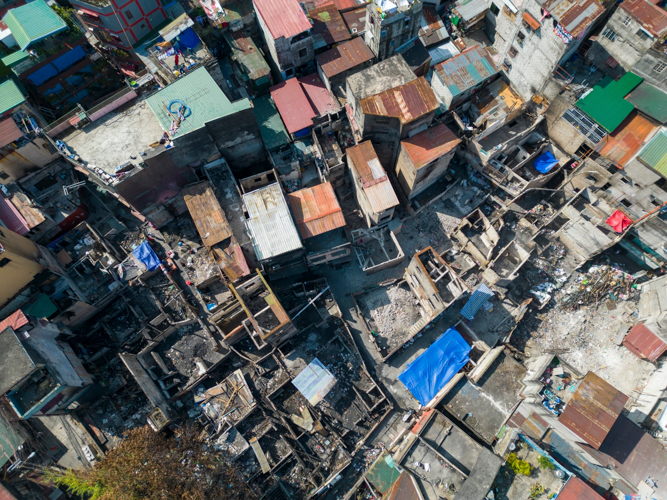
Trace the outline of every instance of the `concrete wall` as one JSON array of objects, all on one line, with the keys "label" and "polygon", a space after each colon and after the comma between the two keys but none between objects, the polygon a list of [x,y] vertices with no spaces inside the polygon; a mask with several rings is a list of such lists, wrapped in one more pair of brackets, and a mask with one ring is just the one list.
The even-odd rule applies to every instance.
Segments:
[{"label": "concrete wall", "polygon": [[433,90],[436,95],[445,105],[449,109],[453,101],[454,97],[451,92],[444,84],[440,77],[436,71],[434,71],[431,82],[431,86]]},{"label": "concrete wall", "polygon": [[656,86],[667,93],[667,68],[660,72],[655,71],[655,67],[660,63],[667,64],[667,55],[651,48],[647,53],[645,53],[637,64],[633,67],[632,71],[643,78],[649,83]]},{"label": "concrete wall", "polygon": [[455,149],[451,151],[418,170],[416,168],[402,146],[400,152],[396,166],[396,174],[400,185],[404,193],[409,199],[415,196],[433,184],[446,170],[451,160],[455,153]]},{"label": "concrete wall", "polygon": [[47,141],[37,136],[33,141],[18,149],[10,145],[0,149],[0,171],[10,175],[7,179],[0,179],[0,183],[5,184],[17,181],[30,173],[38,170],[58,158],[60,154],[56,153]]},{"label": "concrete wall", "polygon": [[374,2],[370,2],[367,7],[365,30],[365,40],[367,45],[380,60],[393,56],[397,48],[418,35],[421,21],[422,1],[415,0],[412,5],[412,9],[388,15],[383,19]]},{"label": "concrete wall", "polygon": [[573,104],[561,96],[558,96],[550,105],[545,114],[546,131],[550,139],[556,143],[562,150],[571,155],[575,153],[580,146],[585,142],[584,136],[568,122],[561,117],[568,108],[573,107]]},{"label": "concrete wall", "polygon": [[28,239],[3,227],[0,230],[0,284],[0,306],[3,305],[28,285],[37,274],[46,269],[37,262],[40,254],[36,244]]},{"label": "concrete wall", "polygon": [[[266,156],[258,124],[252,109],[247,109],[230,116],[224,117],[207,123],[206,127],[217,148],[228,163],[233,172],[245,176],[259,172],[250,168],[255,165],[264,165],[266,161]],[[265,166],[260,169],[265,170]]]},{"label": "concrete wall", "polygon": [[[614,14],[610,17],[607,23],[598,36],[591,49],[613,57],[625,71],[630,71],[633,67],[656,41],[652,38],[644,40],[636,34],[642,26],[619,7]],[[607,28],[611,30],[618,36],[613,41],[603,34]]]}]

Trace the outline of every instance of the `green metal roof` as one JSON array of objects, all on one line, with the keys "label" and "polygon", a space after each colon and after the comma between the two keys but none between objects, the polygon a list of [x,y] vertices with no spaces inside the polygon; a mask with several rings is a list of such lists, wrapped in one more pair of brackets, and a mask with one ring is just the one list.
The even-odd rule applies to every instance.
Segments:
[{"label": "green metal roof", "polygon": [[576,106],[580,109],[601,126],[609,133],[613,132],[634,109],[634,105],[618,96],[617,91],[606,90],[616,82],[612,82],[605,88],[596,85],[591,92],[587,94],[584,98],[577,101]]},{"label": "green metal roof", "polygon": [[284,126],[276,107],[269,95],[265,95],[255,99],[253,102],[254,107],[253,110],[259,126],[261,135],[265,146],[268,151],[281,146],[290,142],[290,138],[288,133]]},{"label": "green metal roof", "polygon": [[17,51],[1,59],[1,60],[6,66],[11,67],[29,58],[29,53],[21,51]]},{"label": "green metal roof", "polygon": [[626,73],[623,77],[616,81],[610,82],[604,89],[619,98],[623,98],[639,85],[644,79],[633,73]]},{"label": "green metal roof", "polygon": [[625,98],[626,100],[633,104],[636,108],[650,117],[663,124],[667,123],[667,94],[647,82],[643,82]]},{"label": "green metal roof", "polygon": [[667,135],[665,132],[661,132],[652,140],[640,154],[638,158],[643,163],[655,170],[665,177],[667,177]]},{"label": "green metal roof", "polygon": [[254,8],[252,4],[252,0],[230,0],[232,1],[225,2],[223,11],[222,20],[228,23],[242,18],[253,13],[254,12]]},{"label": "green metal roof", "polygon": [[36,42],[56,33],[67,29],[67,25],[59,15],[43,0],[36,0],[22,6],[9,10],[3,19],[7,25],[22,51],[31,44]]},{"label": "green metal roof", "polygon": [[[245,98],[232,103],[223,92],[204,67],[200,68],[182,77],[147,99],[148,104],[165,131],[169,131],[172,123],[172,117],[166,109],[172,101],[178,100],[184,103],[191,111],[190,115],[182,120],[179,128],[174,137],[179,137],[203,127],[205,123],[223,117],[228,116],[251,107],[249,100]],[[179,109],[175,104],[172,108],[175,114]]]},{"label": "green metal roof", "polygon": [[58,312],[58,309],[52,301],[49,296],[44,293],[42,293],[35,301],[23,309],[24,314],[30,315],[39,318],[48,318],[57,312]]},{"label": "green metal roof", "polygon": [[10,79],[0,83],[0,114],[12,109],[25,101],[25,98],[21,91],[14,81]]},{"label": "green metal roof", "polygon": [[3,467],[14,455],[19,446],[22,445],[25,441],[24,437],[18,432],[15,429],[4,417],[0,416],[0,467]]},{"label": "green metal roof", "polygon": [[224,33],[225,39],[231,48],[232,52],[232,57],[238,64],[244,73],[252,80],[256,80],[270,74],[271,70],[266,61],[250,37],[245,37],[239,32],[231,33],[228,31]]}]

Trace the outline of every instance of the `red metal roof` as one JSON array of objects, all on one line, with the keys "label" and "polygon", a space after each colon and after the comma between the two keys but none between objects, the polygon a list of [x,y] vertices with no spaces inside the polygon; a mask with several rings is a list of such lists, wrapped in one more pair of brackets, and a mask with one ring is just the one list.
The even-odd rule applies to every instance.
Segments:
[{"label": "red metal roof", "polygon": [[23,133],[20,129],[16,124],[13,118],[11,116],[4,119],[0,120],[0,147],[3,147],[13,142],[22,137],[23,137]]},{"label": "red metal roof", "polygon": [[313,20],[313,24],[311,33],[314,35],[321,35],[327,45],[342,42],[350,39],[351,37],[347,27],[341,15],[333,4],[329,4],[309,11],[309,17]]},{"label": "red metal roof", "polygon": [[10,200],[6,198],[4,194],[0,193],[0,219],[8,229],[20,235],[24,235],[30,231],[30,227],[28,226],[27,222],[23,216]]},{"label": "red metal roof", "polygon": [[547,11],[560,23],[563,28],[575,38],[577,38],[589,28],[594,21],[604,13],[605,9],[603,5],[596,0],[547,0],[542,4],[542,8]]},{"label": "red metal roof", "polygon": [[290,206],[294,220],[303,239],[308,238],[345,226],[345,222],[343,214],[331,184],[329,182],[309,188],[302,189],[287,195],[287,200]]},{"label": "red metal roof", "polygon": [[562,423],[595,449],[599,448],[617,419],[629,398],[593,372],[589,372],[584,378],[568,403],[558,420]]},{"label": "red metal roof", "polygon": [[310,30],[312,26],[306,15],[297,0],[253,0],[255,9],[261,16],[269,30],[272,37],[276,39],[281,37],[290,38],[300,33]]},{"label": "red metal roof", "polygon": [[633,327],[623,341],[623,345],[641,359],[646,359],[653,362],[667,350],[667,344],[649,328],[641,322]]},{"label": "red metal roof", "polygon": [[645,0],[624,0],[620,5],[621,8],[641,24],[648,31],[657,37],[662,37],[667,31],[667,12]]},{"label": "red metal roof", "polygon": [[385,171],[379,160],[370,139],[346,150],[349,159],[352,166],[362,185],[363,190],[366,195],[371,206],[375,213],[379,213],[399,204],[398,200]]},{"label": "red metal roof", "polygon": [[659,127],[649,119],[644,117],[635,110],[631,112],[628,116],[615,130],[596,146],[596,151],[606,158],[624,167],[643,146],[648,137],[653,135],[654,131]]},{"label": "red metal roof", "polygon": [[298,79],[305,94],[308,98],[312,107],[319,117],[330,113],[334,113],[340,110],[340,106],[336,102],[333,97],[324,84],[317,73],[314,73]]},{"label": "red metal roof", "polygon": [[337,75],[373,59],[374,55],[367,45],[362,37],[357,37],[323,53],[317,56],[317,61],[323,72],[329,79]]},{"label": "red metal roof", "polygon": [[311,10],[315,8],[319,8],[323,6],[329,5],[333,5],[340,11],[345,11],[366,5],[369,2],[362,0],[306,0],[304,4],[307,10]]},{"label": "red metal roof", "polygon": [[22,327],[29,323],[27,318],[22,311],[23,310],[18,310],[0,322],[0,332],[4,331],[6,328],[10,327],[16,331]]},{"label": "red metal roof", "polygon": [[557,496],[558,500],[603,500],[603,497],[599,495],[583,481],[576,476],[571,476],[565,486]]},{"label": "red metal roof", "polygon": [[363,99],[360,103],[363,113],[372,115],[387,116],[399,118],[402,124],[409,123],[425,115],[438,109],[439,105],[434,93],[423,76],[408,83]]},{"label": "red metal roof", "polygon": [[300,83],[296,78],[292,78],[275,86],[270,88],[271,96],[289,133],[293,134],[312,125],[312,119],[317,115],[309,101]]},{"label": "red metal roof", "polygon": [[441,123],[433,127],[419,133],[400,142],[402,147],[410,158],[414,166],[418,169],[427,165],[436,159],[441,157],[458,146],[461,142],[451,130],[445,125]]}]

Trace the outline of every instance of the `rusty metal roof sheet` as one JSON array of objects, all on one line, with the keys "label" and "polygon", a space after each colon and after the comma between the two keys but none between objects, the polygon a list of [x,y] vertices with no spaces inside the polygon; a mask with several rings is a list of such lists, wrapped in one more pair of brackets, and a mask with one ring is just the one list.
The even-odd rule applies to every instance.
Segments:
[{"label": "rusty metal roof sheet", "polygon": [[646,140],[653,135],[655,130],[659,127],[654,122],[633,110],[628,116],[615,130],[596,146],[596,151],[606,158],[624,167],[643,146]]},{"label": "rusty metal roof sheet", "polygon": [[476,46],[465,50],[461,53],[445,61],[434,66],[434,70],[451,93],[456,96],[484,81],[499,72],[488,50],[480,46]]},{"label": "rusty metal roof sheet", "polygon": [[423,76],[415,80],[361,100],[360,104],[363,113],[373,115],[386,116],[398,118],[402,124],[409,123],[439,108],[439,104],[430,86]]},{"label": "rusty metal roof sheet", "polygon": [[581,479],[574,475],[572,475],[564,487],[557,496],[558,500],[603,500],[603,498],[599,495]]},{"label": "rusty metal roof sheet", "polygon": [[346,152],[350,160],[351,164],[360,180],[364,192],[367,196],[370,204],[375,213],[381,212],[399,204],[398,200],[385,171],[378,158],[371,141],[365,141],[354,147],[348,148]]},{"label": "rusty metal roof sheet", "polygon": [[307,0],[303,2],[305,9],[309,11],[313,9],[332,4],[340,11],[347,11],[368,4],[369,2],[365,0]]},{"label": "rusty metal roof sheet", "polygon": [[21,130],[16,124],[13,118],[10,116],[0,121],[0,147],[3,147],[15,141],[23,136],[23,132]]},{"label": "rusty metal roof sheet", "polygon": [[313,23],[311,33],[314,35],[321,35],[327,45],[350,40],[351,36],[345,23],[341,15],[335,5],[329,4],[309,11],[309,15]]},{"label": "rusty metal roof sheet", "polygon": [[640,358],[653,362],[667,350],[667,343],[643,323],[639,323],[632,328],[623,341],[623,345]]},{"label": "rusty metal roof sheet", "polygon": [[403,471],[396,482],[392,486],[388,493],[385,496],[386,500],[420,500],[423,498],[420,493],[417,485],[414,479],[407,471]]},{"label": "rusty metal roof sheet", "polygon": [[335,76],[373,59],[374,55],[367,45],[362,37],[357,37],[323,53],[317,56],[317,61],[323,72],[329,79]]},{"label": "rusty metal roof sheet", "polygon": [[429,164],[434,160],[441,157],[455,148],[462,142],[446,125],[441,123],[435,126],[406,139],[401,142],[402,147],[411,160],[415,168],[419,169]]},{"label": "rusty metal roof sheet", "polygon": [[210,183],[206,181],[182,189],[182,193],[186,204],[204,245],[210,247],[232,236],[232,232],[227,220],[217,199]]},{"label": "rusty metal roof sheet", "polygon": [[420,39],[426,48],[439,43],[443,40],[449,38],[449,34],[443,22],[437,14],[435,8],[431,6],[424,6],[422,12],[421,26],[419,32]]},{"label": "rusty metal roof sheet", "polygon": [[588,29],[596,19],[604,13],[605,9],[602,3],[595,0],[547,0],[542,4],[542,8],[550,13],[571,36],[577,38]]},{"label": "rusty metal roof sheet", "polygon": [[342,15],[347,27],[351,34],[359,34],[364,32],[365,28],[367,12],[365,7],[364,7],[342,13]]},{"label": "rusty metal roof sheet", "polygon": [[598,449],[611,429],[629,398],[593,372],[589,372],[584,378],[576,391],[572,396],[565,409],[558,420],[575,433],[594,448]]},{"label": "rusty metal roof sheet", "polygon": [[624,0],[620,5],[621,8],[637,21],[648,31],[655,36],[661,38],[667,31],[667,12],[657,6],[652,4],[645,0]]},{"label": "rusty metal roof sheet", "polygon": [[291,134],[312,126],[312,119],[317,115],[307,97],[300,83],[295,77],[270,88],[270,93],[288,132]]},{"label": "rusty metal roof sheet", "polygon": [[298,79],[305,94],[309,100],[312,107],[318,116],[322,116],[340,111],[340,107],[329,91],[326,87],[317,73],[314,73]]},{"label": "rusty metal roof sheet", "polygon": [[253,0],[255,10],[259,13],[269,30],[272,37],[276,39],[281,37],[290,38],[300,33],[310,30],[312,26],[305,13],[297,0]]},{"label": "rusty metal roof sheet", "polygon": [[303,239],[308,238],[345,226],[344,216],[331,184],[329,182],[309,188],[302,189],[287,195],[287,200],[300,233]]}]

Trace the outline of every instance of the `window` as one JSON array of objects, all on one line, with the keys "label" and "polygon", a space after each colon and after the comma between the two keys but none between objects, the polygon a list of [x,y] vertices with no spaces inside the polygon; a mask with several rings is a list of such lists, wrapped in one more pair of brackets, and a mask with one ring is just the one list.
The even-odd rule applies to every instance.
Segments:
[{"label": "window", "polygon": [[654,66],[653,71],[654,71],[658,73],[662,73],[665,68],[667,68],[667,63],[659,62]]},{"label": "window", "polygon": [[508,54],[511,58],[515,58],[518,53],[517,49],[515,47],[511,46],[508,52]]},{"label": "window", "polygon": [[611,188],[611,184],[609,183],[607,183],[601,187],[601,190],[605,191]]},{"label": "window", "polygon": [[394,46],[395,44],[395,40],[391,40],[390,42],[390,46]]},{"label": "window", "polygon": [[632,207],[632,203],[628,200],[624,198],[624,199],[620,201],[624,206],[628,208]]},{"label": "window", "polygon": [[619,35],[609,28],[605,28],[605,30],[603,32],[603,36],[613,42],[617,37]]},{"label": "window", "polygon": [[491,3],[491,5],[490,9],[494,16],[496,17],[500,10],[494,3]]},{"label": "window", "polygon": [[595,184],[596,183],[598,182],[596,178],[595,177],[591,175],[587,175],[586,178],[588,180]]},{"label": "window", "polygon": [[125,17],[129,20],[133,19],[133,15],[131,11],[129,9],[125,11]]},{"label": "window", "polygon": [[10,176],[5,172],[0,170],[0,179],[5,180],[9,178]]},{"label": "window", "polygon": [[387,35],[387,31],[386,30],[382,30],[381,33],[381,37],[385,37]]},{"label": "window", "polygon": [[299,49],[298,56],[301,57],[305,57],[307,54],[307,49],[301,49],[300,51]]},{"label": "window", "polygon": [[623,25],[628,26],[630,23],[632,19],[630,16],[626,16],[625,20],[623,21]]},{"label": "window", "polygon": [[3,258],[1,259],[0,260],[0,268],[5,266],[11,262],[11,260],[7,258]]},{"label": "window", "polygon": [[641,39],[645,41],[648,40],[652,40],[652,36],[645,32],[644,30],[640,29],[635,34]]}]

